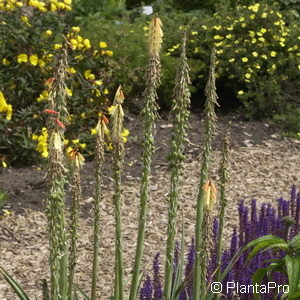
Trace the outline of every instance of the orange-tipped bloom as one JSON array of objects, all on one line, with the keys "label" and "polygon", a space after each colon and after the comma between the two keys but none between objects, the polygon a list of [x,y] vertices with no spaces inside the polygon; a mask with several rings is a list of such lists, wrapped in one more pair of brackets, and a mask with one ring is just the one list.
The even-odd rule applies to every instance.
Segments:
[{"label": "orange-tipped bloom", "polygon": [[57,118],[53,120],[55,121],[55,122],[60,128],[65,129],[65,127],[63,123]]},{"label": "orange-tipped bloom", "polygon": [[49,87],[54,83],[55,79],[54,77],[51,77],[45,81],[45,86]]},{"label": "orange-tipped bloom", "polygon": [[217,197],[217,191],[214,184],[212,180],[209,180],[204,184],[203,189],[205,194],[204,195],[204,207],[207,209],[211,209],[214,205],[216,201]]},{"label": "orange-tipped bloom", "polygon": [[42,112],[54,115],[57,115],[59,113],[55,111],[56,110],[48,109],[46,109]]}]

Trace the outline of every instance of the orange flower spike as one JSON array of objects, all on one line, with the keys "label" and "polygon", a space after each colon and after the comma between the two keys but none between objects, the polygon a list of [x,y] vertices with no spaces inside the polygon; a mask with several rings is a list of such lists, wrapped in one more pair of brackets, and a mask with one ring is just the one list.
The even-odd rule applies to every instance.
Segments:
[{"label": "orange flower spike", "polygon": [[57,118],[53,120],[55,121],[55,122],[60,128],[65,129],[65,127],[63,123]]},{"label": "orange flower spike", "polygon": [[59,113],[55,111],[56,110],[48,109],[46,109],[42,112],[54,115],[57,115]]}]

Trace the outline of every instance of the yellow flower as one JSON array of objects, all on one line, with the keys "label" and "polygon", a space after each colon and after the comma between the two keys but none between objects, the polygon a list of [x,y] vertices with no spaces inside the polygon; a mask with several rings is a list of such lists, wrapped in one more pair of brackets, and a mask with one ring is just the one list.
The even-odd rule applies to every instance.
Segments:
[{"label": "yellow flower", "polygon": [[129,136],[129,130],[124,128],[121,134],[123,136],[121,137],[125,137]]},{"label": "yellow flower", "polygon": [[260,56],[264,59],[267,59],[268,58],[267,55],[264,54]]},{"label": "yellow flower", "polygon": [[42,59],[38,59],[38,64],[40,68],[46,67],[45,66],[46,64],[44,60]]},{"label": "yellow flower", "polygon": [[253,31],[249,31],[249,36],[251,37],[255,37],[255,32]]},{"label": "yellow flower", "polygon": [[78,45],[78,41],[75,39],[71,39],[70,42],[72,46],[73,49],[76,49]]},{"label": "yellow flower", "polygon": [[243,95],[244,93],[244,91],[243,90],[239,90],[238,93],[238,95]]},{"label": "yellow flower", "polygon": [[73,67],[71,67],[67,69],[68,72],[72,74],[75,74],[77,72],[75,68]]},{"label": "yellow flower", "polygon": [[300,65],[298,65],[298,69],[300,72]]},{"label": "yellow flower", "polygon": [[104,89],[104,93],[105,95],[109,94],[109,92],[107,88]]},{"label": "yellow flower", "polygon": [[223,27],[219,25],[217,26],[212,27],[217,30],[219,30]]},{"label": "yellow flower", "polygon": [[107,47],[107,43],[102,41],[99,43],[99,47],[102,48],[106,48]]},{"label": "yellow flower", "polygon": [[4,58],[2,60],[3,65],[9,65],[10,63],[10,61],[8,59]]},{"label": "yellow flower", "polygon": [[92,128],[91,131],[91,135],[96,135],[97,134],[97,130],[94,128]]},{"label": "yellow flower", "polygon": [[20,63],[24,62],[25,64],[28,60],[28,58],[27,54],[19,54],[17,58],[17,62]]},{"label": "yellow flower", "polygon": [[90,71],[92,70],[86,70],[85,72],[84,70],[84,75],[85,79],[90,80],[94,80],[95,79],[95,75]]},{"label": "yellow flower", "polygon": [[57,50],[62,48],[62,44],[54,44],[54,49]]},{"label": "yellow flower", "polygon": [[63,0],[65,4],[71,5],[72,4],[72,0]]},{"label": "yellow flower", "polygon": [[67,88],[65,88],[65,90],[68,96],[71,97],[73,94],[71,89]]},{"label": "yellow flower", "polygon": [[224,37],[217,35],[215,35],[214,38],[216,40],[222,39]]},{"label": "yellow flower", "polygon": [[112,105],[113,106],[108,107],[108,112],[110,115],[113,114],[114,110],[116,106]]},{"label": "yellow flower", "polygon": [[95,83],[95,85],[101,86],[103,84],[102,80],[97,80],[93,83]]},{"label": "yellow flower", "polygon": [[270,54],[271,57],[276,57],[277,53],[275,51],[271,51]]},{"label": "yellow flower", "polygon": [[80,27],[74,27],[73,25],[72,30],[74,33],[79,33],[80,31]]},{"label": "yellow flower", "polygon": [[265,13],[262,13],[261,18],[266,18],[267,17],[267,13],[263,12]]},{"label": "yellow flower", "polygon": [[242,62],[248,62],[248,58],[247,57],[243,57],[242,60]]},{"label": "yellow flower", "polygon": [[35,55],[31,55],[29,58],[30,63],[34,66],[37,66],[38,62],[38,56],[34,54]]},{"label": "yellow flower", "polygon": [[21,16],[20,20],[25,23],[28,23],[29,21],[28,17],[26,16]]},{"label": "yellow flower", "polygon": [[68,145],[69,141],[68,139],[64,139],[64,145]]},{"label": "yellow flower", "polygon": [[259,3],[255,3],[254,5],[248,7],[248,9],[253,11],[254,12],[258,12],[260,5]]},{"label": "yellow flower", "polygon": [[235,58],[231,58],[227,61],[232,62],[236,61],[235,60]]},{"label": "yellow flower", "polygon": [[52,36],[53,34],[52,30],[48,30],[44,33],[48,36]]},{"label": "yellow flower", "polygon": [[250,79],[251,78],[251,74],[250,73],[246,73],[245,76],[245,78]]},{"label": "yellow flower", "polygon": [[50,6],[50,10],[53,12],[57,11],[57,6],[53,3],[51,3]]},{"label": "yellow flower", "polygon": [[259,54],[255,51],[251,53],[253,54],[252,55],[255,57],[259,56],[257,55]]},{"label": "yellow flower", "polygon": [[267,29],[265,28],[261,28],[260,32],[262,33],[266,33],[267,31]]},{"label": "yellow flower", "polygon": [[74,139],[76,140],[72,140],[72,143],[76,145],[77,144],[79,143],[79,139]]},{"label": "yellow flower", "polygon": [[32,140],[38,140],[38,135],[34,134],[32,134],[32,138],[31,136]]},{"label": "yellow flower", "polygon": [[81,149],[83,149],[83,151],[86,147],[86,145],[87,144],[83,143],[78,144],[80,145]]},{"label": "yellow flower", "polygon": [[91,48],[90,40],[88,39],[84,39],[83,43],[86,49],[87,47],[87,49]]},{"label": "yellow flower", "polygon": [[107,49],[105,53],[109,56],[113,56],[113,51],[109,50],[108,51]]},{"label": "yellow flower", "polygon": [[199,33],[196,31],[192,31],[191,34],[193,35],[197,35]]},{"label": "yellow flower", "polygon": [[86,116],[85,112],[80,114],[81,118],[86,118]]},{"label": "yellow flower", "polygon": [[250,19],[253,19],[251,20],[255,19],[256,16],[253,14],[251,14],[250,17]]},{"label": "yellow flower", "polygon": [[5,161],[2,161],[2,166],[5,168],[7,168],[7,165]]}]

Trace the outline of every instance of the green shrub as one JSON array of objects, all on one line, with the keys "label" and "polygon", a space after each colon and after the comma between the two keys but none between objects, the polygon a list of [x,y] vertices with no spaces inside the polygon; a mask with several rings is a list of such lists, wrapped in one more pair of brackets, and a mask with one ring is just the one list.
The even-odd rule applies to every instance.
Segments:
[{"label": "green shrub", "polygon": [[[91,129],[98,117],[98,112],[108,100],[109,91],[106,84],[111,76],[111,65],[113,53],[104,41],[92,44],[90,40],[81,35],[79,27],[70,27],[69,30],[64,22],[64,12],[70,10],[70,0],[64,0],[64,2],[52,1],[48,3],[40,1],[25,1],[21,2],[9,1],[5,4],[1,1],[0,8],[1,15],[0,32],[2,38],[0,42],[0,61],[1,65],[0,76],[0,141],[1,147],[0,152],[1,158],[15,164],[24,164],[31,163],[37,159],[35,148],[45,157],[48,153],[44,151],[45,144],[42,132],[45,117],[42,111],[48,107],[47,101],[49,88],[53,74],[55,57],[59,56],[64,33],[68,41],[69,65],[67,83],[68,87],[65,91],[71,99],[68,109],[70,113],[68,120],[70,125],[65,137],[72,140],[78,140],[78,128],[82,129],[80,139],[83,145],[88,136]],[[90,151],[88,146],[86,151]]]},{"label": "green shrub", "polygon": [[[218,93],[221,99],[229,91],[233,91],[237,100],[243,104],[245,117],[252,118],[269,118],[277,120],[274,116],[281,115],[280,122],[286,120],[284,127],[299,130],[300,115],[296,109],[300,104],[298,83],[300,79],[299,22],[291,10],[279,11],[277,6],[257,3],[247,7],[239,6],[235,9],[223,9],[212,16],[199,21],[192,20],[190,27],[190,57],[203,62],[208,60],[209,49],[216,47],[218,59],[217,71],[218,85],[225,88]],[[178,51],[171,46],[167,55],[176,56]],[[198,88],[204,86],[201,80],[205,66],[199,74]],[[291,111],[294,115],[293,121],[288,120],[288,116]]]}]

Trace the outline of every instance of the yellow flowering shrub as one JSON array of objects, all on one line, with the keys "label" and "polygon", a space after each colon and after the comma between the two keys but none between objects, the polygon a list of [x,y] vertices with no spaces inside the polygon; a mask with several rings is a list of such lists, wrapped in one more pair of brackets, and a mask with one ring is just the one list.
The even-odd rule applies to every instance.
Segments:
[{"label": "yellow flowering shrub", "polygon": [[[300,28],[299,19],[293,14],[292,10],[281,10],[276,4],[270,5],[263,2],[259,2],[246,6],[246,5],[230,8],[217,10],[215,15],[200,19],[194,18],[189,26],[189,34],[188,53],[189,57],[199,60],[199,64],[207,62],[212,48],[216,47],[218,86],[223,87],[218,89],[221,104],[227,105],[228,101],[236,99],[236,103],[242,103],[244,115],[248,117],[267,117],[276,121],[280,120],[278,124],[285,124],[289,130],[299,130],[299,122],[288,123],[288,117],[283,120],[282,115],[293,114],[295,120],[300,119],[300,98],[299,91],[300,73],[298,67],[300,63]],[[205,65],[193,81],[198,83],[199,90],[203,89],[207,71]],[[171,47],[167,45],[165,56],[178,57],[179,53],[174,43]],[[192,34],[197,29],[198,34]]]},{"label": "yellow flowering shrub", "polygon": [[[64,41],[62,33],[64,32],[67,42],[69,58],[69,65],[67,71],[67,83],[66,94],[68,98],[68,109],[70,113],[70,124],[67,129],[66,136],[72,137],[77,134],[79,129],[87,135],[89,134],[89,129],[98,117],[97,112],[108,102],[109,90],[106,84],[111,76],[109,62],[114,56],[109,44],[102,40],[93,42],[82,34],[79,26],[68,26],[69,30],[66,32],[64,21],[64,14],[71,10],[72,0],[66,0],[18,0],[0,0],[0,33],[1,37],[0,58],[1,69],[0,76],[0,144],[4,146],[1,151],[12,163],[30,163],[36,159],[35,149],[45,158],[47,157],[46,146],[47,135],[43,129],[45,119],[41,112],[48,107],[48,88],[44,83],[53,76],[53,69],[55,65]],[[5,124],[2,120],[10,121]],[[38,136],[36,140],[31,138]]]}]

